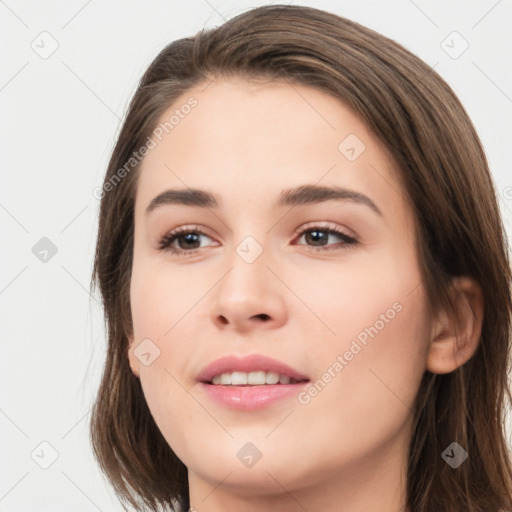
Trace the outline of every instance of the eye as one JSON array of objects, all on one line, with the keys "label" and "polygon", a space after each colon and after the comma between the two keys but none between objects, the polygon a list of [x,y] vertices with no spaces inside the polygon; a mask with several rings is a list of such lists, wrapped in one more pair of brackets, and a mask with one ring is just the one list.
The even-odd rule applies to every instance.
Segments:
[{"label": "eye", "polygon": [[[185,227],[180,227],[162,237],[158,242],[159,250],[181,255],[193,255],[200,247],[201,237],[211,238],[200,230],[195,228]],[[328,244],[329,237],[334,237],[339,239],[338,248],[342,249],[357,245],[359,240],[344,233],[335,227],[319,225],[312,225],[312,226],[297,232],[296,234],[299,240],[304,237],[308,245],[317,251],[336,250],[336,247],[332,248],[325,248],[336,244]],[[178,246],[176,248],[176,241]]]},{"label": "eye", "polygon": [[[158,243],[160,251],[168,251],[173,254],[190,255],[195,254],[196,250],[200,248],[200,241],[201,237],[211,238],[196,228],[181,227],[163,236]],[[179,243],[177,248],[175,242]]]},{"label": "eye", "polygon": [[318,251],[336,250],[336,247],[332,248],[333,247],[325,248],[329,245],[331,246],[336,244],[328,244],[329,237],[332,236],[341,240],[341,245],[337,244],[339,249],[345,249],[358,244],[358,240],[352,236],[347,235],[338,229],[329,225],[314,225],[298,232],[299,240],[303,238],[308,242],[312,243],[311,247]]}]

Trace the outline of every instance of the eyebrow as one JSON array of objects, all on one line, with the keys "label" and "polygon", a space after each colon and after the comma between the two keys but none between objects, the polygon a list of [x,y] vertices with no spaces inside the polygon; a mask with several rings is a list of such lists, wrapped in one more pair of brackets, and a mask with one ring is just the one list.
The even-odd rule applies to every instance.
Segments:
[{"label": "eyebrow", "polygon": [[[303,185],[295,188],[283,190],[275,203],[275,207],[280,208],[287,206],[295,206],[325,202],[330,200],[343,201],[348,201],[367,206],[380,216],[384,216],[376,204],[370,198],[363,194],[349,189],[333,186]],[[202,208],[215,209],[220,209],[221,202],[217,197],[208,191],[192,188],[185,188],[181,189],[168,189],[153,198],[147,208],[145,213],[148,214],[157,208],[166,205],[182,205]]]}]

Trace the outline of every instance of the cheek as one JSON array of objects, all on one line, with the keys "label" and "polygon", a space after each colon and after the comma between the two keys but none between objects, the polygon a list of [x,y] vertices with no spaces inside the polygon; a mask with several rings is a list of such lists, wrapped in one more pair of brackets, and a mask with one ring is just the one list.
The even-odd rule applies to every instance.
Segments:
[{"label": "cheek", "polygon": [[194,279],[197,274],[190,274],[187,279],[181,279],[180,271],[172,273],[164,266],[155,262],[145,265],[141,263],[132,274],[130,294],[132,317],[136,338],[153,337],[162,339],[168,338],[178,324],[178,330],[183,328],[183,324],[179,325],[180,319],[184,319],[193,306],[201,298],[201,287],[199,279]]},{"label": "cheek", "polygon": [[337,335],[328,344],[315,349],[315,365],[318,369],[316,380],[310,389],[299,398],[307,417],[323,417],[323,435],[329,438],[359,439],[367,448],[376,447],[383,438],[391,438],[402,428],[413,411],[413,404],[425,367],[425,355],[427,323],[423,293],[419,288],[411,294],[408,286],[397,286],[395,281],[395,287],[375,294],[361,295],[344,310],[340,312],[335,327]]},{"label": "cheek", "polygon": [[316,342],[310,356],[311,365],[316,369],[315,384],[299,400],[310,416],[325,418],[326,435],[339,436],[341,432],[349,438],[380,436],[385,432],[390,435],[412,414],[412,406],[425,369],[428,326],[426,301],[420,275],[412,255],[403,250],[401,260],[392,255],[377,258],[363,270],[336,273],[336,278],[324,279],[323,293],[319,286],[310,287],[316,294],[308,296],[315,311],[332,332],[325,328],[323,337]]},{"label": "cheek", "polygon": [[[376,254],[355,253],[344,257],[341,263],[318,261],[310,262],[306,265],[297,265],[289,270],[281,272],[284,282],[292,283],[293,293],[285,300],[290,310],[290,318],[299,323],[310,333],[314,330],[318,337],[342,348],[346,342],[359,335],[362,342],[372,337],[364,331],[375,324],[379,332],[389,330],[391,323],[398,329],[404,316],[420,315],[418,321],[423,315],[423,297],[412,293],[421,282],[415,260],[403,251],[401,260],[395,256],[397,251],[383,250]],[[409,313],[405,314],[400,311],[407,306]],[[409,327],[407,323],[399,329]],[[315,340],[303,340],[308,343]]]},{"label": "cheek", "polygon": [[144,356],[140,360],[140,380],[147,403],[153,417],[159,428],[168,440],[172,439],[179,445],[179,441],[182,437],[182,429],[177,426],[194,421],[194,415],[198,413],[191,405],[191,398],[186,388],[190,385],[184,379],[181,371],[190,354],[192,340],[195,340],[193,331],[194,305],[205,292],[195,286],[191,279],[180,281],[176,273],[171,276],[168,271],[153,263],[145,267],[141,263],[132,274],[130,295],[135,347],[140,344],[139,354],[150,353],[145,365]]}]

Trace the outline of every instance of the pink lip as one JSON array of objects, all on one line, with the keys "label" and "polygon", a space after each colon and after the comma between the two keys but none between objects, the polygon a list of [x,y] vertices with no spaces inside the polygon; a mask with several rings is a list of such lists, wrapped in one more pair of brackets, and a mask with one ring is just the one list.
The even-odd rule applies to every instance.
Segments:
[{"label": "pink lip", "polygon": [[198,383],[201,388],[208,396],[219,404],[233,409],[244,410],[250,410],[262,408],[270,405],[278,400],[288,397],[296,396],[308,383],[304,381],[299,383],[291,384],[262,385],[250,386],[238,386],[216,385],[202,382]]},{"label": "pink lip", "polygon": [[[219,404],[235,409],[244,410],[258,409],[269,405],[280,399],[295,395],[310,381],[307,377],[280,361],[258,354],[254,354],[243,357],[229,356],[216,360],[205,367],[198,376],[199,385],[208,396]],[[243,386],[212,385],[211,382],[214,376],[234,371],[250,372],[255,371],[272,371],[289,377],[301,382],[286,384]]]},{"label": "pink lip", "polygon": [[198,381],[205,383],[210,383],[214,376],[237,371],[247,372],[260,371],[270,371],[279,373],[281,375],[285,375],[290,377],[297,381],[308,380],[308,377],[300,373],[291,367],[280,361],[260,354],[252,354],[244,357],[240,357],[232,355],[221,358],[214,361],[202,369],[197,378]]}]

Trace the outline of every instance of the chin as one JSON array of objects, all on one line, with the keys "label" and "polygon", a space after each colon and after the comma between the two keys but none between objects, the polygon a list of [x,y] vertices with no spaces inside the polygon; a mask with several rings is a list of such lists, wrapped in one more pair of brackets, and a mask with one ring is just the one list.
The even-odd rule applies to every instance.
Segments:
[{"label": "chin", "polygon": [[[299,488],[315,479],[314,475],[308,475],[308,465],[311,472],[311,465],[299,456],[298,450],[291,451],[285,447],[262,441],[251,444],[251,435],[230,438],[226,443],[212,443],[213,450],[198,450],[192,454],[188,452],[184,461],[189,469],[214,486],[218,485],[221,480],[223,486],[238,488],[241,492],[245,489],[253,493],[264,494],[283,493],[279,483],[288,489]],[[289,456],[294,452],[299,457],[295,461]]]}]

